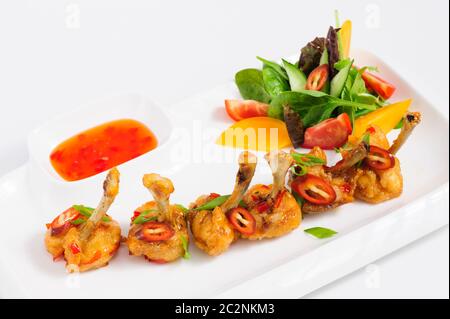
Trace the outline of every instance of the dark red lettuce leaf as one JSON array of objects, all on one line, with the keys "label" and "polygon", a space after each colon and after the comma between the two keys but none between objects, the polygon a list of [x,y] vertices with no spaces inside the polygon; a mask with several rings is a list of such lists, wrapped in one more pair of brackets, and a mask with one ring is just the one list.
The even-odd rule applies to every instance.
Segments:
[{"label": "dark red lettuce leaf", "polygon": [[330,26],[327,36],[327,40],[326,42],[328,53],[329,64],[329,68],[330,80],[336,75],[338,71],[334,68],[335,63],[339,61],[339,48],[337,32],[339,30]]},{"label": "dark red lettuce leaf", "polygon": [[284,118],[290,139],[294,148],[300,148],[304,141],[304,127],[303,123],[299,114],[291,109],[289,105],[284,105]]},{"label": "dark red lettuce leaf", "polygon": [[327,40],[323,38],[316,37],[313,41],[309,42],[306,46],[301,49],[301,53],[298,65],[301,70],[307,75],[319,65],[321,57],[323,52],[326,48],[326,44]]}]

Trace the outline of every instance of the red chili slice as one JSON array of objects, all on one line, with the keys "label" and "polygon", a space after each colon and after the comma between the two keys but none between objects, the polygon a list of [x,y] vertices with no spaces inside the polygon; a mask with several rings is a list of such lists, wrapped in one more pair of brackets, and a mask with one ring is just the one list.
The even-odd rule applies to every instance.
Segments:
[{"label": "red chili slice", "polygon": [[319,177],[310,174],[306,174],[306,175],[298,177],[293,181],[291,186],[293,190],[306,200],[311,203],[321,205],[325,205],[330,204],[334,202],[336,198],[336,194],[333,188],[329,182]]},{"label": "red chili slice", "polygon": [[74,255],[75,255],[81,252],[81,250],[78,245],[75,242],[71,244],[70,247],[71,250]]},{"label": "red chili slice", "polygon": [[151,221],[144,224],[142,228],[137,235],[139,239],[149,242],[155,242],[164,241],[170,239],[175,233],[172,227],[166,223],[162,222]]},{"label": "red chili slice", "polygon": [[71,207],[62,213],[53,220],[50,226],[52,235],[57,235],[63,232],[68,228],[71,226],[70,222],[78,218],[79,214],[79,213],[75,208]]},{"label": "red chili slice", "polygon": [[346,183],[341,186],[341,190],[345,193],[350,193],[352,190],[352,186],[348,183]]},{"label": "red chili slice", "polygon": [[370,167],[377,170],[385,170],[394,167],[395,163],[395,159],[393,155],[386,150],[382,149],[382,148],[372,145],[370,147],[369,153],[366,159],[366,164]]},{"label": "red chili slice", "polygon": [[259,213],[263,213],[269,210],[270,209],[270,205],[265,201],[261,202],[256,205],[256,208]]},{"label": "red chili slice", "polygon": [[252,235],[256,230],[256,222],[253,216],[245,209],[241,207],[237,207],[230,211],[227,216],[234,229],[235,229],[242,234],[247,235]]},{"label": "red chili slice", "polygon": [[319,66],[310,73],[307,80],[306,87],[304,87],[308,90],[311,90],[320,91],[324,86],[328,78],[328,76],[329,68],[327,64],[324,64]]},{"label": "red chili slice", "polygon": [[284,190],[282,191],[278,194],[275,202],[274,207],[277,208],[281,205],[282,200],[286,192],[286,190]]},{"label": "red chili slice", "polygon": [[140,217],[141,212],[137,211],[134,211],[133,216],[131,219],[132,223],[139,215]]},{"label": "red chili slice", "polygon": [[220,194],[214,193],[210,193],[209,197],[208,195],[208,200],[212,200],[221,196]]}]

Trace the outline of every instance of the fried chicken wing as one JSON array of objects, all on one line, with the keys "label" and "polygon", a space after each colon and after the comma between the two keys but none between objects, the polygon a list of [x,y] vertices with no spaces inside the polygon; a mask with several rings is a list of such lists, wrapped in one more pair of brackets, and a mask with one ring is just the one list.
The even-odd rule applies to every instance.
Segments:
[{"label": "fried chicken wing", "polygon": [[416,112],[411,112],[406,114],[403,120],[403,126],[399,135],[390,148],[386,137],[382,130],[374,126],[369,128],[371,149],[369,154],[361,170],[362,172],[357,178],[355,197],[366,202],[375,204],[395,198],[401,195],[403,190],[403,177],[401,172],[400,161],[394,156],[404,144],[414,129],[421,122],[421,114]]},{"label": "fried chicken wing", "polygon": [[242,152],[239,158],[239,170],[237,174],[234,190],[231,195],[222,205],[215,207],[212,211],[207,209],[199,210],[199,208],[213,199],[218,197],[215,193],[208,196],[202,196],[193,203],[190,208],[189,218],[191,230],[195,244],[203,251],[212,256],[216,256],[221,254],[226,251],[236,238],[235,229],[228,219],[227,214],[238,206],[245,194],[254,175],[257,159],[252,153],[246,152]]},{"label": "fried chicken wing", "polygon": [[170,205],[169,199],[174,190],[172,182],[168,179],[156,174],[146,174],[143,178],[143,183],[153,196],[154,200],[146,203],[136,209],[134,218],[133,216],[127,240],[127,244],[130,254],[136,256],[143,256],[150,261],[158,263],[164,263],[171,262],[185,255],[189,239],[186,220],[182,209],[176,205]]},{"label": "fried chicken wing", "polygon": [[263,185],[261,184],[251,187],[244,198],[244,201],[255,221],[256,225],[254,233],[250,234],[242,234],[242,237],[251,240],[257,240],[265,238],[271,238],[283,236],[295,229],[300,225],[302,218],[302,212],[295,198],[287,190],[285,186],[286,180],[286,176],[293,163],[292,157],[288,154],[282,151],[274,151],[267,154],[266,158],[272,171],[273,177],[273,185]]},{"label": "fried chicken wing", "polygon": [[108,174],[103,186],[104,192],[102,199],[96,209],[78,205],[73,206],[58,216],[48,227],[45,239],[45,244],[48,251],[52,254],[55,260],[62,256],[66,261],[66,268],[68,272],[81,272],[106,266],[110,260],[115,254],[120,246],[121,234],[121,230],[119,224],[106,214],[119,191],[119,171],[114,168]]},{"label": "fried chicken wing", "polygon": [[[304,202],[302,206],[302,212],[310,214],[322,213],[347,203],[354,202],[354,193],[357,178],[361,172],[357,169],[356,164],[365,158],[367,154],[367,145],[360,143],[353,149],[343,154],[343,159],[331,168],[326,165],[327,159],[325,152],[319,147],[315,147],[307,154],[314,158],[321,160],[321,163],[307,165],[302,176],[296,176],[295,171],[291,176],[291,189],[303,198]],[[312,159],[305,158],[306,163]]]}]

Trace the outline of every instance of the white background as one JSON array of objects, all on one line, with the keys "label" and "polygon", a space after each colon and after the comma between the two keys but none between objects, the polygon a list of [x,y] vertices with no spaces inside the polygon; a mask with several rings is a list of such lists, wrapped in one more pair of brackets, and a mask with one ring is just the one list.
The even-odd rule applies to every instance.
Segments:
[{"label": "white background", "polygon": [[[232,79],[236,71],[243,67],[258,66],[255,56],[259,55],[273,59],[299,52],[300,47],[316,36],[325,34],[329,25],[334,23],[333,11],[338,8],[342,19],[353,19],[353,46],[367,49],[378,55],[410,82],[448,118],[449,73],[449,2],[445,0],[407,1],[279,1],[234,1],[192,0],[188,1],[158,0],[2,0],[0,8],[0,176],[26,162],[27,154],[25,140],[28,133],[48,117],[68,111],[74,106],[95,99],[123,92],[141,92],[163,105],[170,105],[194,94],[207,90]],[[377,262],[307,296],[313,298],[341,297],[345,298],[434,297],[449,297],[449,231],[448,226]]]}]

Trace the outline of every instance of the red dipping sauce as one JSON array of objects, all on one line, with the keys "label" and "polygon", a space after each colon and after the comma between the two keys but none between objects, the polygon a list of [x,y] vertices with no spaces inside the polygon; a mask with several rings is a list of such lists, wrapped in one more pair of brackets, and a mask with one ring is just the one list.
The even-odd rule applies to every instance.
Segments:
[{"label": "red dipping sauce", "polygon": [[122,119],[103,124],[89,129],[70,138],[60,144],[52,151],[50,156],[51,164],[59,175],[67,181],[77,181],[97,174],[144,154],[157,147],[158,142],[156,137],[149,128],[139,121],[128,119]]}]

